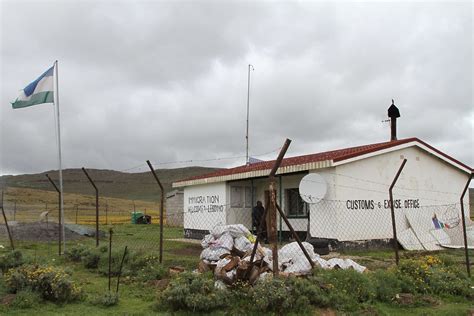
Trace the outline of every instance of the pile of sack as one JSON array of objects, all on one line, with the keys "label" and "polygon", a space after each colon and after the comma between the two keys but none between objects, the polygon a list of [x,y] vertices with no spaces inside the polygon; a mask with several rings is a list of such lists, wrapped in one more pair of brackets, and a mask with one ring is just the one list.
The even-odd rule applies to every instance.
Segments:
[{"label": "pile of sack", "polygon": [[[213,271],[217,279],[229,285],[238,280],[245,280],[252,284],[260,278],[264,278],[272,274],[273,261],[272,260],[272,250],[259,244],[252,264],[250,264],[250,259],[256,238],[244,225],[240,224],[231,225],[217,226],[212,229],[209,234],[205,236],[201,242],[203,249],[201,253],[198,271],[200,272]],[[278,250],[278,260],[279,274],[284,276],[291,275],[305,275],[310,274],[312,269],[311,265],[305,256],[298,243],[293,242],[284,246]],[[327,269],[347,269],[351,268],[359,272],[364,272],[366,268],[349,259],[343,259],[333,258],[329,260],[325,260],[315,253],[312,245],[306,242],[302,243],[316,267]]]}]

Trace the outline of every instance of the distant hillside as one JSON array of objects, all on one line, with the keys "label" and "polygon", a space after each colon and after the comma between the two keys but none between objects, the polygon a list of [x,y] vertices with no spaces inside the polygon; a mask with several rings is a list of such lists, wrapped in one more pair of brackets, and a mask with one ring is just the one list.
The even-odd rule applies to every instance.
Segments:
[{"label": "distant hillside", "polygon": [[[127,173],[110,170],[87,169],[87,171],[96,184],[99,190],[100,196],[127,199],[132,200],[159,201],[159,188],[151,172],[135,173]],[[44,174],[48,174],[56,182],[58,178],[58,171],[50,171],[42,173],[11,176],[0,176],[0,188],[9,187],[26,188],[55,191]],[[165,169],[159,169],[155,171],[163,185],[166,192],[172,190],[171,184],[178,180],[208,173],[215,171],[218,168],[194,167],[185,167],[187,168]],[[94,190],[81,169],[67,169],[63,171],[64,193],[70,193],[90,195],[94,195]]]}]

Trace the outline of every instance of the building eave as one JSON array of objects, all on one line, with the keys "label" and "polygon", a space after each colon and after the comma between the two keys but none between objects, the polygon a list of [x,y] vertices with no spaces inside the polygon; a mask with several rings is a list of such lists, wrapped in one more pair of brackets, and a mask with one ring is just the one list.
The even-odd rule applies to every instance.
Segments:
[{"label": "building eave", "polygon": [[[198,179],[181,181],[173,183],[171,187],[175,188],[198,185],[216,183],[239,180],[255,178],[268,176],[271,170],[272,169],[265,169],[261,170],[257,170],[253,171],[220,176]],[[276,174],[278,175],[295,173],[299,172],[319,169],[328,168],[333,166],[333,160],[323,160],[325,161],[320,161],[301,164],[297,165],[293,165],[281,167],[277,170]]]}]

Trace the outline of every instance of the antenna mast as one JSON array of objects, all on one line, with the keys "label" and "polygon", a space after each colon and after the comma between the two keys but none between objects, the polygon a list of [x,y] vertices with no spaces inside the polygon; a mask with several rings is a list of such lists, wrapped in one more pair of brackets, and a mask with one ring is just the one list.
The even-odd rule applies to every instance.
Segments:
[{"label": "antenna mast", "polygon": [[251,69],[254,70],[254,68],[250,63],[248,66],[248,85],[247,104],[247,111],[246,130],[246,164],[249,164],[249,105],[250,85],[250,71]]}]

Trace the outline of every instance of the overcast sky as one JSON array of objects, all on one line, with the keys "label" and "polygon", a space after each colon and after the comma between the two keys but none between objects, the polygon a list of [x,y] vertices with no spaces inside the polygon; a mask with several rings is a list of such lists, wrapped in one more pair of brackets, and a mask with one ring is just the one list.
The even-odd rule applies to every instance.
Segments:
[{"label": "overcast sky", "polygon": [[[10,105],[22,89],[58,60],[63,167],[82,167],[137,171],[146,171],[145,160],[150,159],[157,168],[193,165],[233,166],[245,163],[245,142],[248,63],[256,68],[251,74],[250,113],[250,155],[273,160],[286,137],[293,140],[287,156],[310,153],[389,140],[390,130],[388,123],[384,123],[392,97],[402,113],[398,125],[398,138],[417,137],[470,166],[474,166],[473,47],[473,6],[471,2],[351,2],[137,1],[34,1],[2,0],[1,5],[0,158],[0,174],[34,173],[58,168],[53,105],[42,105],[15,110]],[[226,157],[241,157],[236,159],[199,161]],[[169,164],[164,162],[184,161],[192,162]]]}]

